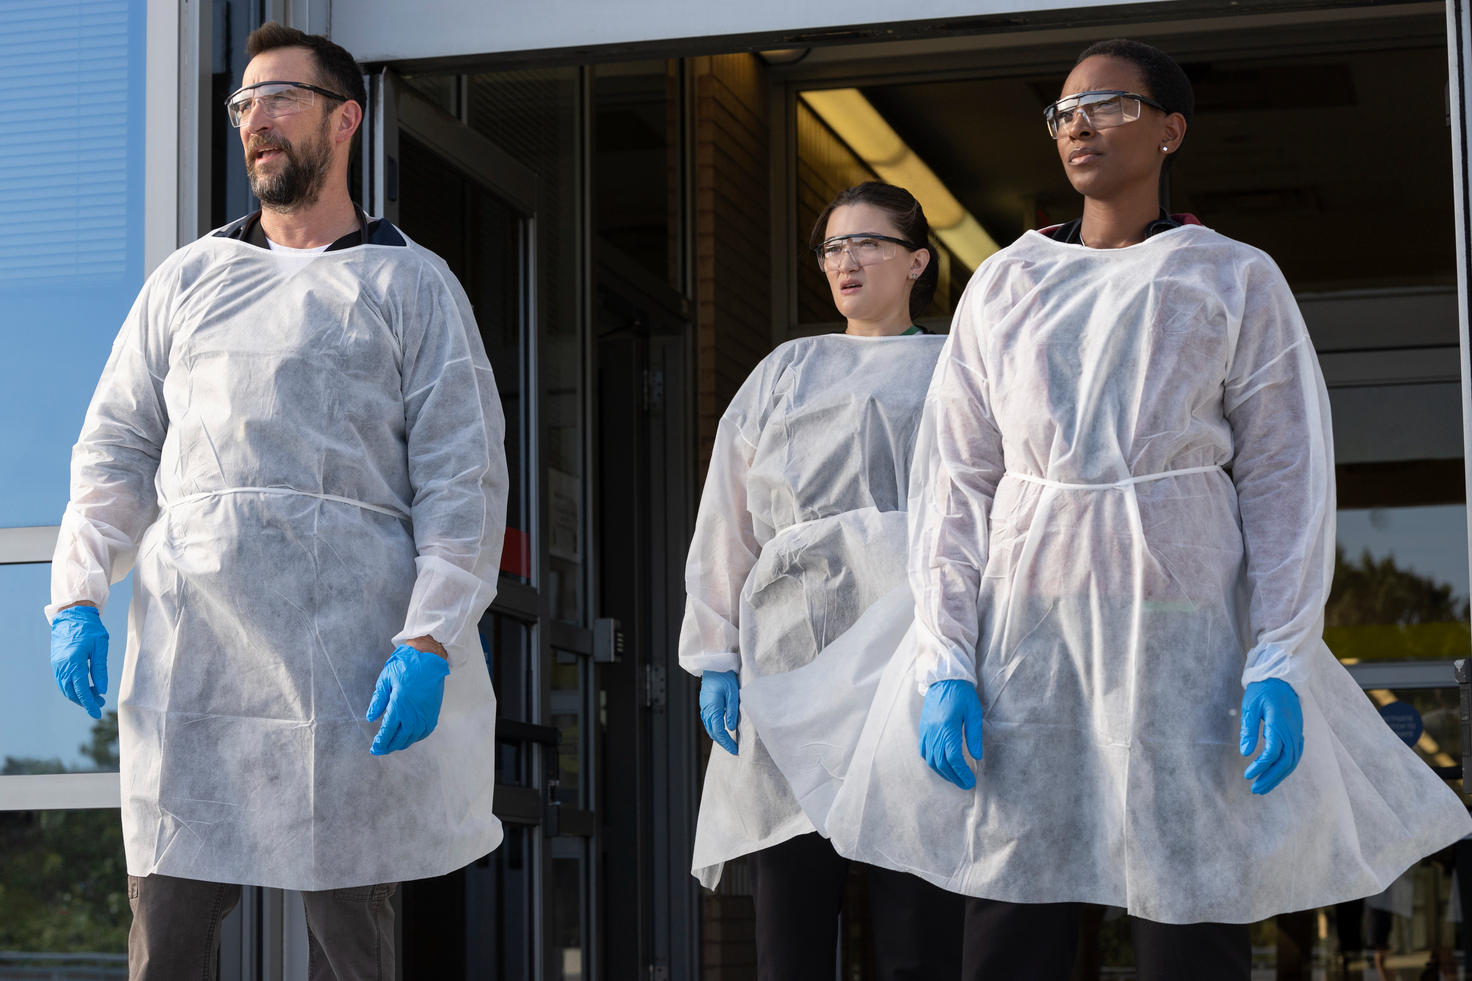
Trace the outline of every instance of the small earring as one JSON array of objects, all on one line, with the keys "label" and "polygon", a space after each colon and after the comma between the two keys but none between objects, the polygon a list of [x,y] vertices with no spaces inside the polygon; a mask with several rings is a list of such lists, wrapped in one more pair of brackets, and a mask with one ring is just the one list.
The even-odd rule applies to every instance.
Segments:
[{"label": "small earring", "polygon": [[1168,149],[1168,145],[1162,145],[1161,149],[1163,153],[1164,152],[1168,152],[1169,148]]}]

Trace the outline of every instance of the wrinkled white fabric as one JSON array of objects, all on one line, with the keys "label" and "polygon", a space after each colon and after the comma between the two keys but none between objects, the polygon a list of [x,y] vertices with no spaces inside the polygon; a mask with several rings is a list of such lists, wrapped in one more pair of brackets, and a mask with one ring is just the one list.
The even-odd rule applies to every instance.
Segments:
[{"label": "wrinkled white fabric", "polygon": [[[1381,892],[1410,864],[1472,830],[1463,804],[1390,730],[1320,638],[1335,541],[1332,445],[1327,395],[1295,301],[1276,266],[1260,251],[1189,224],[1121,250],[1092,250],[1030,233],[983,264],[966,290],[931,385],[911,477],[910,577],[916,598],[913,627],[896,648],[889,640],[908,614],[831,645],[845,663],[817,661],[787,677],[780,704],[752,692],[746,702],[785,773],[803,776],[811,820],[850,858],[914,873],[957,893],[1015,902],[1081,901],[1121,907],[1156,922],[1246,922]],[[1268,676],[1286,679],[1302,699],[1306,750],[1297,770],[1268,796],[1252,796],[1238,749],[1242,685]],[[975,791],[962,791],[933,774],[917,752],[923,689],[941,678],[978,679],[986,720]],[[884,663],[866,723],[857,730],[813,700],[839,678],[871,676]],[[798,746],[802,735],[821,732],[824,745]]]},{"label": "wrinkled white fabric", "polygon": [[[929,378],[944,339],[934,336],[867,337],[828,335],[787,342],[763,360],[741,388],[720,420],[686,569],[687,608],[679,646],[681,666],[692,673],[736,670],[743,686],[760,677],[781,674],[810,662],[828,643],[844,633],[870,605],[905,582],[906,500],[911,455]],[[736,757],[715,747],[706,772],[693,856],[692,872],[710,889],[717,885],[724,862],[814,830],[743,712]],[[848,693],[835,690],[825,700],[842,701]]]},{"label": "wrinkled white fabric", "polygon": [[[73,452],[71,493],[54,559],[51,607],[88,599],[104,607],[111,583],[136,570],[119,707],[123,823],[129,872],[304,890],[319,890],[439,875],[465,865],[501,842],[501,826],[492,812],[495,700],[475,626],[494,595],[508,492],[503,416],[492,373],[465,294],[442,260],[417,245],[366,245],[302,258],[211,235],[176,252],[149,277],[115,343]],[[377,758],[368,751],[379,724],[363,720],[380,669],[398,642],[428,634],[445,646],[451,666],[436,732],[406,750]]]}]

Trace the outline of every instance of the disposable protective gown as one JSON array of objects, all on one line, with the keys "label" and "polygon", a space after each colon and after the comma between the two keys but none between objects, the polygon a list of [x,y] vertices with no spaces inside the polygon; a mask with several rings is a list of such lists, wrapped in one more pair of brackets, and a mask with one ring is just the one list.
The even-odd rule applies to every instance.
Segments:
[{"label": "disposable protective gown", "polygon": [[[1411,863],[1472,831],[1472,822],[1455,794],[1393,734],[1320,638],[1334,563],[1335,492],[1329,405],[1314,351],[1286,281],[1265,253],[1189,224],[1119,250],[1094,250],[1029,233],[985,262],[968,285],[930,387],[911,480],[909,570],[916,603],[881,605],[780,689],[758,685],[745,702],[815,822],[847,857],[917,874],[955,893],[1016,902],[1091,901],[1161,922],[1243,922],[1381,892]],[[1269,677],[1289,681],[1302,701],[1306,749],[1297,770],[1267,796],[1252,796],[1238,749],[1242,685]],[[986,716],[975,791],[961,791],[929,770],[916,749],[923,690],[945,678],[977,681]],[[813,700],[840,684],[874,700],[862,726]]]},{"label": "disposable protective gown", "polygon": [[[110,584],[135,570],[119,708],[123,827],[128,871],[311,891],[434,876],[463,866],[497,846],[503,833],[492,811],[495,701],[476,627],[493,596],[504,530],[507,485],[502,408],[465,293],[442,261],[384,224],[365,245],[305,257],[279,253],[216,234],[177,251],[150,276],[118,336],[73,451],[71,494],[53,564],[53,606],[86,599],[104,606]],[[428,634],[444,644],[451,661],[438,728],[426,740],[385,757],[368,753],[379,723],[363,720],[378,673],[397,643]]]},{"label": "disposable protective gown", "polygon": [[[876,600],[905,585],[906,498],[910,462],[929,378],[944,338],[933,336],[864,337],[841,334],[802,339],[781,345],[754,370],[720,419],[686,570],[687,608],[680,640],[680,664],[689,672],[738,671],[743,685],[764,676],[779,685],[783,674],[808,663]],[[712,750],[697,825],[692,870],[704,885],[714,888],[727,861],[814,830],[760,737],[743,714],[735,757],[718,747]],[[821,695],[829,704],[845,705],[850,693],[835,691]]]}]

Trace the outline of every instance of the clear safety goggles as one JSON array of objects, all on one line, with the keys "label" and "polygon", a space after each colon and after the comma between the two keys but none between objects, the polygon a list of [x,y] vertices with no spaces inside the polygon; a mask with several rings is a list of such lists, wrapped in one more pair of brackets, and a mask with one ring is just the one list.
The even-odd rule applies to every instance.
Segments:
[{"label": "clear safety goggles", "polygon": [[259,107],[270,119],[301,112],[314,105],[316,97],[320,95],[343,102],[351,101],[345,96],[305,83],[281,81],[265,81],[241,88],[226,99],[226,106],[232,126],[239,128],[254,107]]},{"label": "clear safety goggles", "polygon": [[814,250],[821,268],[825,271],[835,271],[842,267],[842,258],[845,252],[860,266],[873,265],[893,258],[901,247],[914,252],[920,247],[901,239],[875,234],[856,234],[828,239]]},{"label": "clear safety goggles", "polygon": [[1050,136],[1056,140],[1060,132],[1070,127],[1076,115],[1081,115],[1093,129],[1107,129],[1138,120],[1142,112],[1142,105],[1147,105],[1165,112],[1165,107],[1153,99],[1135,93],[1113,90],[1101,90],[1080,93],[1061,99],[1046,108],[1044,114]]}]

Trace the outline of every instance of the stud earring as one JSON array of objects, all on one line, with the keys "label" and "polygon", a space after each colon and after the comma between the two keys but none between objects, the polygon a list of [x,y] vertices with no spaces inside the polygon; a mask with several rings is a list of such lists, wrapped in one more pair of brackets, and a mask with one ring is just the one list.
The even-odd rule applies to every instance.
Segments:
[{"label": "stud earring", "polygon": [[1161,149],[1163,153],[1164,152],[1168,152],[1168,145],[1162,145]]}]

